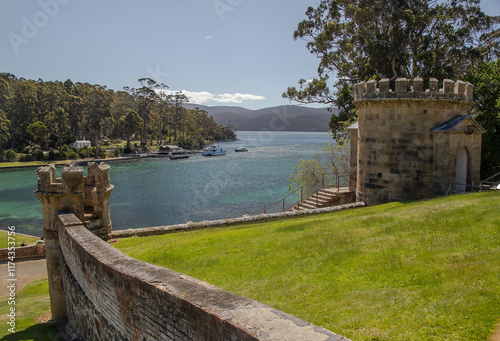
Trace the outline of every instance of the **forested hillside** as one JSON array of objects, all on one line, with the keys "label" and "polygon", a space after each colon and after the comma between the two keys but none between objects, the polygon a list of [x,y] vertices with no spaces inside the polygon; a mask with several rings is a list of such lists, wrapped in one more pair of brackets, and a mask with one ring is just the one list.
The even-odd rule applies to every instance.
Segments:
[{"label": "forested hillside", "polygon": [[216,122],[224,126],[230,124],[238,130],[249,131],[259,131],[263,130],[280,131],[297,131],[320,132],[327,132],[332,115],[336,115],[336,110],[330,111],[327,107],[323,108],[312,108],[303,106],[291,105],[287,105],[271,107],[258,110],[251,110],[239,107],[221,106],[214,106],[214,107],[191,104],[186,104],[185,108],[194,108],[197,106],[201,109],[207,111],[209,115],[213,117]]},{"label": "forested hillside", "polygon": [[[130,150],[130,138],[141,139],[141,149],[147,150],[153,142],[177,144],[185,148],[200,147],[207,141],[235,138],[235,134],[230,128],[219,125],[205,111],[197,109],[189,110],[181,106],[188,98],[180,92],[168,95],[163,91],[169,87],[148,78],[140,79],[137,88],[126,88],[122,91],[111,90],[102,85],[85,83],[74,83],[69,79],[64,82],[57,81],[29,80],[6,73],[0,73],[0,160],[11,160],[19,153],[23,153],[34,159],[48,158],[42,151],[52,150],[50,157],[54,159],[67,157],[68,148],[64,146],[80,139],[90,139],[94,147],[104,140],[126,139]],[[95,148],[91,151],[97,156],[100,148]]]}]

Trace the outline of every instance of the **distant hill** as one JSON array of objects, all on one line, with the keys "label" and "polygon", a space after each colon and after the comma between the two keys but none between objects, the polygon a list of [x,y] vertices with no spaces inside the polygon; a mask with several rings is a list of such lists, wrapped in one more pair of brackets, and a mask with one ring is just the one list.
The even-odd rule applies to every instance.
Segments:
[{"label": "distant hill", "polygon": [[297,131],[320,132],[325,132],[329,130],[329,123],[332,113],[325,108],[313,108],[291,105],[278,106],[256,110],[251,110],[240,107],[228,106],[207,106],[187,103],[183,105],[188,109],[193,109],[197,107],[208,112],[209,115],[213,117],[216,122],[224,126],[230,123],[234,125],[237,130],[244,131],[259,131],[263,130],[280,131]]}]

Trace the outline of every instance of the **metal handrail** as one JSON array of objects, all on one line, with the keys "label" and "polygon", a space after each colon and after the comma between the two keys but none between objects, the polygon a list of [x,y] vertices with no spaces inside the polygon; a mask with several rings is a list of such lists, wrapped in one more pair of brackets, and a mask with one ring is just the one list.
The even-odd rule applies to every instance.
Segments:
[{"label": "metal handrail", "polygon": [[260,213],[263,214],[288,211],[304,202],[308,198],[316,194],[316,202],[318,199],[319,190],[329,187],[336,187],[339,194],[340,190],[340,184],[345,182],[349,184],[349,173],[340,174],[342,173],[322,173],[320,176],[315,178],[305,185],[300,187],[282,199],[269,206]]}]

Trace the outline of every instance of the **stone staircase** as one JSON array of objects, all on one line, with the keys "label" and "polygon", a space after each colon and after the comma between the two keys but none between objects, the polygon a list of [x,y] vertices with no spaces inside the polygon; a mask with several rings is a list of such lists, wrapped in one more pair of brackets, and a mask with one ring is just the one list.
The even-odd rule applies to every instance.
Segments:
[{"label": "stone staircase", "polygon": [[[348,187],[341,187],[338,189],[334,187],[327,187],[318,190],[313,194],[294,207],[294,210],[299,210],[320,208],[338,205],[343,203],[339,203],[346,194],[351,193]],[[346,201],[351,201],[350,199]]]}]

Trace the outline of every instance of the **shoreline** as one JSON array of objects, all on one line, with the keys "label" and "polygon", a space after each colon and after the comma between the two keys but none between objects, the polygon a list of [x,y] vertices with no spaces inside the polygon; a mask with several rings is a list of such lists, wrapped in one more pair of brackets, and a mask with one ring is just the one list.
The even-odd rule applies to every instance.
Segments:
[{"label": "shoreline", "polygon": [[[53,164],[57,167],[58,166],[63,166],[67,164],[87,165],[90,162],[100,162],[119,161],[139,159],[153,158],[157,158],[161,154],[155,153],[147,153],[135,154],[131,156],[126,156],[114,157],[99,159],[92,158],[73,160],[67,160],[51,161],[47,160],[47,162],[35,161],[38,164],[29,164],[32,162],[28,162],[25,164],[19,165],[18,162],[12,162],[13,165],[7,165],[11,162],[0,162],[0,171],[3,169],[13,169],[36,168],[41,167],[49,164]],[[193,150],[188,152],[188,154],[194,154],[201,153],[201,150]]]}]

